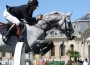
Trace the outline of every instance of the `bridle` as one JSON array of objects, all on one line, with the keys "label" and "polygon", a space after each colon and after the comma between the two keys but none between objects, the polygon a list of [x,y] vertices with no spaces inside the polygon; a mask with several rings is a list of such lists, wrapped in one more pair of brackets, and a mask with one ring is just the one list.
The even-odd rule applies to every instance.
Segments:
[{"label": "bridle", "polygon": [[68,37],[71,33],[70,34],[68,30],[69,30],[67,27],[67,22],[69,27],[70,25],[68,24],[70,23],[66,21],[66,16],[64,19],[64,23],[62,25],[65,23],[65,33],[63,30],[59,29],[62,31],[63,31],[63,33],[67,34],[65,35]]},{"label": "bridle", "polygon": [[67,24],[66,20],[66,16],[64,20],[65,24],[65,33],[67,37],[68,33],[67,35],[68,32],[67,26],[66,22]]},{"label": "bridle", "polygon": [[[64,21],[61,25],[61,27],[60,25],[58,29],[56,26],[57,25],[53,25],[47,21],[43,20],[44,21],[49,25],[52,27],[56,27],[55,28],[64,32],[62,29],[60,29],[63,24],[65,23],[65,34],[68,35],[67,32],[68,34],[67,26],[66,22],[67,24],[66,20],[66,16],[64,19]],[[37,27],[45,31],[47,31],[42,27],[43,26],[37,23],[35,26],[36,27]]]}]

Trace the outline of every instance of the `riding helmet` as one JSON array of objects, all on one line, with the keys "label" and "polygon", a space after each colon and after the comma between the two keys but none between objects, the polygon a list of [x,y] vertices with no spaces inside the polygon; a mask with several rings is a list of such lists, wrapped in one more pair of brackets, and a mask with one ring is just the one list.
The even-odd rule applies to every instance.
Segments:
[{"label": "riding helmet", "polygon": [[28,5],[33,5],[38,6],[38,1],[36,0],[29,0],[28,3]]}]

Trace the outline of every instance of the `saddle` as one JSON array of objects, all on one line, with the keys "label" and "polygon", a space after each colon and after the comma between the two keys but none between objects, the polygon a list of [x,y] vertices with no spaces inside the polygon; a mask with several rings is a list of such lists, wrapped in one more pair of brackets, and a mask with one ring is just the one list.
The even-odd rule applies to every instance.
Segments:
[{"label": "saddle", "polygon": [[[12,23],[11,22],[5,23],[0,22],[0,35],[1,33],[3,37],[4,36],[12,25]],[[17,36],[17,30],[15,26],[10,33],[10,36]],[[20,26],[20,33],[23,33],[25,29],[25,27],[24,23],[20,23],[19,28]]]},{"label": "saddle", "polygon": [[[10,27],[11,27],[11,23],[4,23],[0,22],[0,35],[1,33],[3,37],[7,32]],[[16,33],[16,29],[14,27],[10,34],[10,36],[17,35]]]}]

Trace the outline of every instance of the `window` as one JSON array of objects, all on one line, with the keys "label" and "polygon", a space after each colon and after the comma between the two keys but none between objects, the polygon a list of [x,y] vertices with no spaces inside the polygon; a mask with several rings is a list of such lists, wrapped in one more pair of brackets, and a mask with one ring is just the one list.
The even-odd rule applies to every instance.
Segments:
[{"label": "window", "polygon": [[54,48],[51,49],[51,56],[55,56],[55,45]]},{"label": "window", "polygon": [[74,52],[74,45],[72,43],[70,46],[70,50],[73,50]]},{"label": "window", "polygon": [[65,46],[63,41],[62,44],[60,46],[60,52],[61,56],[65,56]]},{"label": "window", "polygon": [[52,31],[50,33],[52,38],[53,36],[54,38],[54,31]]},{"label": "window", "polygon": [[12,54],[12,57],[14,57],[14,51]]},{"label": "window", "polygon": [[5,52],[2,52],[2,57],[5,57]]}]

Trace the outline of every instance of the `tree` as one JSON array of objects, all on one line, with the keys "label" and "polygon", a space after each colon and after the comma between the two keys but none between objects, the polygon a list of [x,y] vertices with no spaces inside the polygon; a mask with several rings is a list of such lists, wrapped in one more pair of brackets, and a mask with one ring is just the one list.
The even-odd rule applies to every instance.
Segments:
[{"label": "tree", "polygon": [[74,58],[75,61],[78,60],[76,59],[80,57],[80,53],[77,51],[72,50],[68,50],[66,53],[66,55],[68,55],[71,61],[71,58]]}]

